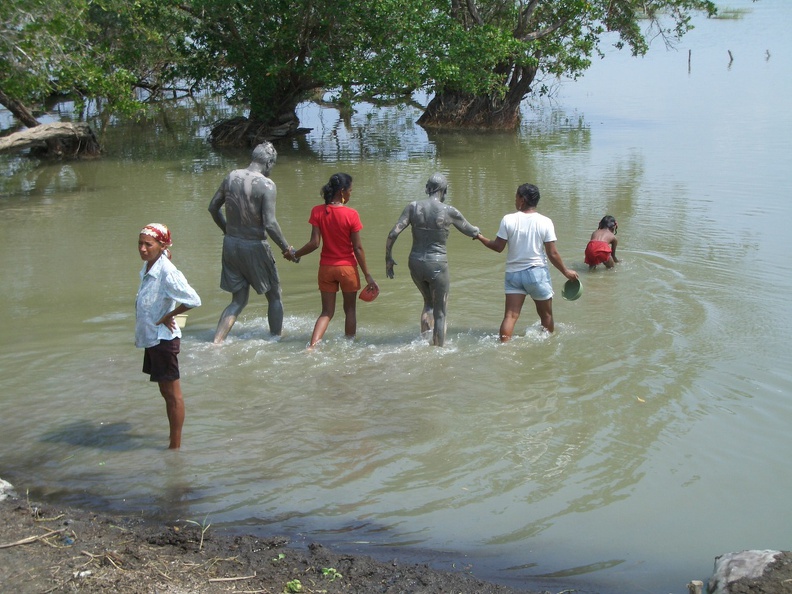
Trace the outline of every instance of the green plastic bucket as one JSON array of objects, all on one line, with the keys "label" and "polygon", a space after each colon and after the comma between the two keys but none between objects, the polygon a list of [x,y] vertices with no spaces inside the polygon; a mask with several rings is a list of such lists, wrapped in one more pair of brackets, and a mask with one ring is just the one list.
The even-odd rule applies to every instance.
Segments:
[{"label": "green plastic bucket", "polygon": [[577,300],[581,296],[583,291],[582,284],[579,279],[575,280],[567,280],[564,286],[562,291],[562,295],[564,299],[572,301]]}]

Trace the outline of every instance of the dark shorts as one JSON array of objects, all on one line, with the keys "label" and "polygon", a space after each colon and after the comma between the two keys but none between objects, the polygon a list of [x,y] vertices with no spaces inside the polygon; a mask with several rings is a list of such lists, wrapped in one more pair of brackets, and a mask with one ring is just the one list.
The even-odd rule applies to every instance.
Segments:
[{"label": "dark shorts", "polygon": [[180,378],[178,359],[177,356],[180,351],[180,338],[175,338],[171,340],[161,340],[159,344],[152,347],[145,348],[142,372],[150,375],[150,381],[154,382],[167,381],[174,381]]},{"label": "dark shorts", "polygon": [[249,285],[260,295],[268,292],[272,289],[279,290],[280,284],[274,258],[267,242],[263,240],[251,240],[238,238],[226,235],[223,241],[221,282],[220,287],[224,290],[235,294]]}]

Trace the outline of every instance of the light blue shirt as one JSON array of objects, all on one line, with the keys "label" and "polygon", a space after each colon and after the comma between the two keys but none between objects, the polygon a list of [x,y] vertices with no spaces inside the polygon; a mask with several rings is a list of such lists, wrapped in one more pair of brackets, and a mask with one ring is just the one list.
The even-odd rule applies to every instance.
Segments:
[{"label": "light blue shirt", "polygon": [[200,297],[188,283],[184,276],[163,253],[147,272],[145,262],[140,272],[141,280],[136,299],[136,314],[135,343],[137,348],[148,348],[156,345],[162,340],[170,340],[181,336],[181,330],[177,325],[173,332],[165,324],[156,325],[163,316],[182,304],[190,308],[201,306]]}]

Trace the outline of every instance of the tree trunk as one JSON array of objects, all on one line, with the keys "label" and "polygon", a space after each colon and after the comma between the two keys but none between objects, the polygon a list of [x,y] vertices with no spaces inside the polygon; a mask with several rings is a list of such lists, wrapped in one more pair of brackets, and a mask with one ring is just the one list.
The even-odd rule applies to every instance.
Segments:
[{"label": "tree trunk", "polygon": [[40,124],[27,107],[17,100],[10,97],[0,88],[0,103],[8,109],[21,123],[30,128],[37,126]]},{"label": "tree trunk", "polygon": [[434,96],[417,122],[422,127],[430,129],[462,129],[513,130],[517,128],[520,122],[519,103],[497,101],[488,96],[476,96],[464,93],[452,92],[443,92]]},{"label": "tree trunk", "polygon": [[495,69],[496,74],[504,81],[504,97],[497,97],[493,95],[478,95],[452,90],[447,90],[436,93],[419,119],[417,123],[427,129],[446,129],[516,130],[520,122],[520,107],[523,100],[531,90],[531,85],[537,73],[536,67],[520,66],[509,64],[502,64]]},{"label": "tree trunk", "polygon": [[210,139],[213,146],[220,147],[224,146],[231,147],[253,147],[264,141],[271,141],[305,134],[311,130],[310,128],[301,128],[295,111],[291,114],[285,114],[273,122],[265,122],[254,117],[236,117],[218,122],[211,130]]},{"label": "tree trunk", "polygon": [[[85,123],[55,123],[51,124],[43,124],[0,138],[0,152],[21,150],[29,148],[36,150],[42,150],[45,156],[62,158],[67,157],[72,158],[90,156],[97,156],[100,152],[99,144],[91,128]],[[58,147],[54,153],[52,147]]]},{"label": "tree trunk", "polygon": [[28,129],[0,138],[0,152],[30,148],[39,156],[59,158],[91,157],[98,156],[100,152],[100,146],[93,132],[87,124],[81,123],[76,124],[60,123],[43,125],[38,121],[27,107],[19,101],[9,96],[0,87],[0,103],[8,109]]}]

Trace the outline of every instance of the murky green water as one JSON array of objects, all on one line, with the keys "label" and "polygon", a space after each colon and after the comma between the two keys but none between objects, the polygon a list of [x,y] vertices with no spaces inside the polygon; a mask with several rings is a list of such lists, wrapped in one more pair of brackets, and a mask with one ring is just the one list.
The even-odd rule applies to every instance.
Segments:
[{"label": "murky green water", "polygon": [[[0,337],[0,476],[53,500],[255,530],[297,533],[371,553],[389,546],[428,560],[439,550],[484,578],[555,590],[588,586],[600,592],[684,592],[689,579],[707,579],[716,554],[750,548],[789,548],[790,528],[783,515],[792,482],[786,459],[790,447],[792,295],[790,191],[792,48],[785,31],[792,9],[784,0],[736,1],[727,6],[751,9],[739,20],[702,21],[676,53],[658,50],[642,61],[610,53],[581,80],[529,112],[520,134],[427,134],[413,124],[420,112],[412,108],[359,112],[345,125],[334,111],[305,107],[301,117],[315,130],[301,141],[281,146],[273,177],[279,187],[278,218],[290,243],[301,245],[309,236],[307,217],[322,184],[337,170],[355,177],[353,202],[364,222],[363,244],[383,293],[375,303],[360,305],[358,341],[344,342],[340,311],[318,351],[304,352],[320,304],[315,281],[318,255],[280,265],[286,316],[283,340],[268,337],[265,299],[254,297],[223,347],[211,345],[216,320],[230,298],[218,288],[222,237],[205,208],[226,171],[249,163],[248,152],[218,152],[207,146],[192,109],[172,109],[147,128],[118,124],[105,129],[106,156],[99,161],[41,166],[2,156]],[[521,182],[532,181],[542,189],[540,211],[554,219],[563,258],[581,272],[585,294],[575,303],[560,299],[563,277],[553,270],[557,333],[545,339],[529,303],[512,344],[499,345],[504,258],[456,233],[449,242],[452,281],[447,348],[431,349],[418,334],[421,301],[407,271],[408,233],[395,244],[396,279],[384,276],[384,239],[407,201],[421,197],[426,178],[438,170],[450,179],[449,201],[491,237]],[[181,357],[187,413],[183,451],[166,453],[167,427],[161,398],[140,370],[142,354],[133,347],[134,300],[140,263],[135,246],[139,228],[153,220],[169,224],[175,237],[174,260],[205,301],[190,314]],[[582,261],[585,242],[604,213],[618,217],[621,263],[614,272],[588,272]]]}]

